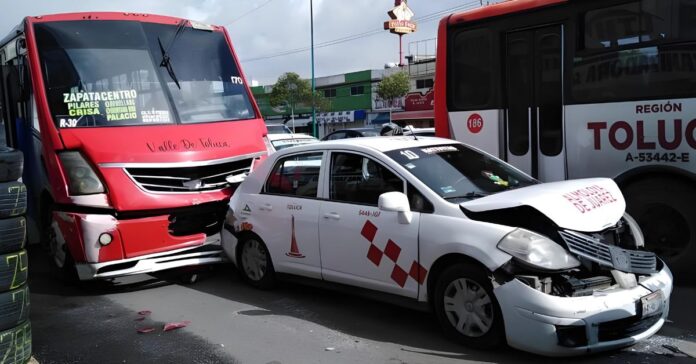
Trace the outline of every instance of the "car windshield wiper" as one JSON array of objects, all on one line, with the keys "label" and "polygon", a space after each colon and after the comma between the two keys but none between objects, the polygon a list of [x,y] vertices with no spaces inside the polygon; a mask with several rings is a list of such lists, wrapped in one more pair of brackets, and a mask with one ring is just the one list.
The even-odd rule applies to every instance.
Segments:
[{"label": "car windshield wiper", "polygon": [[479,192],[472,191],[467,193],[463,195],[451,196],[445,197],[446,200],[455,199],[463,199],[461,198],[472,199],[479,198],[488,196],[488,194],[486,194]]},{"label": "car windshield wiper", "polygon": [[174,44],[178,37],[182,34],[186,27],[186,21],[182,20],[178,25],[174,36],[166,49],[163,47],[162,42],[158,35],[158,42],[162,57],[162,59],[160,63],[160,67],[165,67],[168,73],[171,78],[175,83],[179,89],[181,89],[180,84],[177,78],[174,70],[171,63],[171,59],[169,55],[169,52]]}]

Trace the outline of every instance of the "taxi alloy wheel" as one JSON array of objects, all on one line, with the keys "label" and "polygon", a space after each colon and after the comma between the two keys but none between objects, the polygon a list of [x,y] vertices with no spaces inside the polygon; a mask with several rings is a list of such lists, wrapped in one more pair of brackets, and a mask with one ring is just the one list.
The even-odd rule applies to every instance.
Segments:
[{"label": "taxi alloy wheel", "polygon": [[274,278],[274,271],[270,256],[264,243],[254,237],[250,237],[242,242],[240,258],[240,266],[242,274],[246,281],[252,285],[259,288],[271,288]]},{"label": "taxi alloy wheel", "polygon": [[486,273],[470,263],[460,263],[451,266],[442,272],[436,282],[434,296],[434,311],[445,333],[452,338],[468,346],[479,348],[491,348],[503,344],[504,336],[503,317],[497,301],[493,293],[490,279]]}]

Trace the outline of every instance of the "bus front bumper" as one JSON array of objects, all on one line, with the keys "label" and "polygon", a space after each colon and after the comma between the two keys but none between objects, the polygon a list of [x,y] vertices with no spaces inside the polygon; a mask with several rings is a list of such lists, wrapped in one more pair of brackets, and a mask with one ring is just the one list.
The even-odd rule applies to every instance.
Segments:
[{"label": "bus front bumper", "polygon": [[69,253],[73,258],[80,280],[102,279],[135,274],[148,273],[181,267],[225,262],[225,258],[222,250],[220,233],[194,233],[183,236],[172,236],[172,231],[181,227],[170,220],[170,215],[162,215],[131,219],[119,219],[109,214],[88,214],[69,212],[54,212],[52,228],[59,248]]},{"label": "bus front bumper", "polygon": [[220,245],[220,234],[216,234],[208,237],[205,244],[199,247],[187,248],[161,253],[142,256],[136,258],[100,263],[76,263],[76,269],[80,280],[88,280],[112,278],[122,276],[155,272],[170,269],[191,266],[220,263],[226,262],[223,252]]}]

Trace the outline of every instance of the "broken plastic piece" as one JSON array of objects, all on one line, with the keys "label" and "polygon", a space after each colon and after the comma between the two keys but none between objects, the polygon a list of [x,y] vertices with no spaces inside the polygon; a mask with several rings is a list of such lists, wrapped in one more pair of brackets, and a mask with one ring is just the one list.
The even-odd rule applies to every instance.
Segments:
[{"label": "broken plastic piece", "polygon": [[145,316],[140,316],[142,317],[139,317],[133,320],[136,321],[143,321],[145,318]]},{"label": "broken plastic piece", "polygon": [[143,316],[149,316],[151,313],[151,311],[147,310],[142,310],[144,311],[140,311],[136,314]]},{"label": "broken plastic piece", "polygon": [[163,328],[163,331],[169,331],[177,329],[187,327],[190,323],[190,321],[181,321],[183,322],[178,322],[166,323]]},{"label": "broken plastic piece", "polygon": [[153,332],[157,329],[150,327],[147,327],[143,328],[137,329],[137,332],[141,334],[144,334]]}]

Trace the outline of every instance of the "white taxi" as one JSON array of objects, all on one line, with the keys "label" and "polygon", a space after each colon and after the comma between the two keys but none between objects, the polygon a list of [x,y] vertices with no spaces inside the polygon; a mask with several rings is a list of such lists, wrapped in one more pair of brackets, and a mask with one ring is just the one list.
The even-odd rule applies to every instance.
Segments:
[{"label": "white taxi", "polygon": [[489,348],[505,342],[518,349],[551,356],[573,355],[629,346],[658,332],[667,316],[672,285],[671,271],[654,254],[644,250],[643,236],[634,220],[625,213],[625,201],[613,180],[600,178],[542,184],[509,165],[481,151],[448,139],[401,136],[339,140],[290,148],[271,155],[250,174],[233,195],[223,233],[223,248],[249,284],[268,289],[279,275],[316,279],[343,287],[347,285],[381,295],[387,294],[430,306],[446,334],[469,346]]}]

